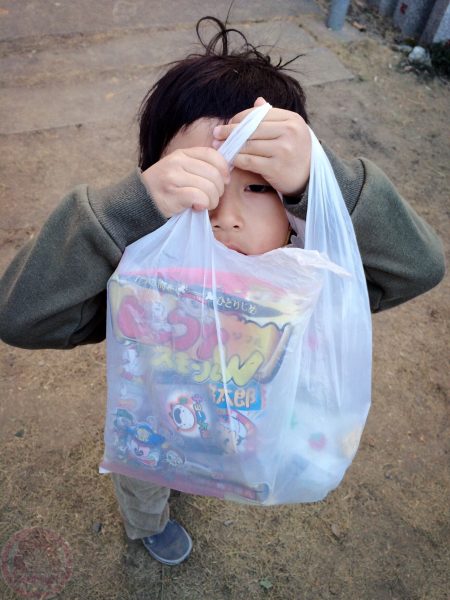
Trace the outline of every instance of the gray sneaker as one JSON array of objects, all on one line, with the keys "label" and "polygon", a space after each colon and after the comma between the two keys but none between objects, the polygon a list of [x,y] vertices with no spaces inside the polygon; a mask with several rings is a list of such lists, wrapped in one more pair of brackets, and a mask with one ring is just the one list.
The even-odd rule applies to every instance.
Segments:
[{"label": "gray sneaker", "polygon": [[176,520],[169,520],[164,530],[160,533],[155,535],[142,538],[142,542],[149,553],[153,558],[162,563],[168,565],[177,565],[187,559],[191,552],[192,548],[192,541],[189,535],[183,527]]}]

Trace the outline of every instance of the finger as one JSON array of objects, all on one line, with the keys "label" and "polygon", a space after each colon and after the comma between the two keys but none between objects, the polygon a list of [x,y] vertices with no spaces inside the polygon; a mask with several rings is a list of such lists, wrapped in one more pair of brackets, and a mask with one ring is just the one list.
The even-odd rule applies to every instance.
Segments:
[{"label": "finger", "polygon": [[[295,115],[297,114],[284,109],[276,108],[272,108],[268,112],[264,118],[262,122],[265,122],[269,120],[286,120],[293,117],[293,113]],[[231,125],[237,123],[241,121],[249,114],[255,109],[251,108],[241,112],[232,117],[230,121]]]},{"label": "finger", "polygon": [[183,172],[189,175],[198,176],[208,180],[214,183],[220,193],[223,193],[223,188],[226,180],[229,176],[228,172],[226,179],[216,166],[201,160],[198,160],[188,156],[183,162],[179,164]]},{"label": "finger", "polygon": [[208,195],[197,187],[186,187],[184,188],[180,188],[179,192],[179,196],[180,206],[184,209],[188,208],[192,208],[196,210],[209,210],[211,206],[217,206],[218,200],[217,202],[211,201]]},{"label": "finger", "polygon": [[[208,198],[208,206],[210,203],[214,203],[223,195],[224,187],[223,181],[218,183],[201,176],[187,173],[187,178],[183,179],[182,185],[177,186],[180,190],[192,189],[196,189],[203,193]],[[196,200],[193,197],[193,202]]]},{"label": "finger", "polygon": [[[281,109],[271,109],[252,135],[251,137],[255,139],[255,136],[264,137],[265,133],[264,132],[269,124],[272,126],[280,126],[283,122],[287,123],[292,120],[292,113]],[[213,130],[214,139],[222,141],[226,139],[237,126],[241,120],[240,115],[246,116],[245,113],[249,114],[251,111],[245,111],[235,116],[230,123],[216,126]],[[270,140],[274,136],[269,136]]]},{"label": "finger", "polygon": [[215,209],[218,205],[220,200],[219,198],[215,199],[208,198],[206,202],[207,203],[200,203],[196,202],[192,205],[192,209],[197,211],[206,210],[210,211]]},{"label": "finger", "polygon": [[[179,188],[187,185],[189,181],[194,181],[194,185],[200,185],[199,179],[190,180],[193,177],[199,177],[206,180],[215,185],[217,195],[221,196],[224,191],[224,185],[230,181],[230,173],[228,165],[221,155],[211,148],[200,147],[202,148],[192,148],[175,151],[166,158],[171,166],[169,176],[173,186]],[[208,158],[211,162],[207,162]]]},{"label": "finger", "polygon": [[262,176],[270,183],[270,181],[266,175],[266,173],[271,173],[270,169],[273,162],[271,157],[252,155],[254,154],[239,153],[235,158],[233,163],[235,167],[242,170],[260,174]]},{"label": "finger", "polygon": [[261,122],[249,139],[252,140],[274,140],[286,136],[287,131],[286,126],[286,122],[277,120],[275,121],[265,121]]},{"label": "finger", "polygon": [[263,105],[266,104],[266,100],[262,97],[261,96],[257,98],[254,103],[254,107],[258,107]]},{"label": "finger", "polygon": [[233,118],[228,124],[218,125],[213,128],[213,134],[214,140],[221,140],[221,141],[225,140],[243,119],[246,115],[251,113],[252,109],[240,113]]},{"label": "finger", "polygon": [[228,137],[231,133],[237,126],[237,124],[235,125],[231,124],[227,124],[225,125],[221,125],[214,127],[213,131],[214,141],[213,139],[213,144],[217,141],[222,141],[228,138]]},{"label": "finger", "polygon": [[[249,139],[244,145],[240,153],[243,154],[262,157],[269,158],[273,158],[276,153],[273,142],[267,142],[267,140],[257,140]],[[237,163],[234,161],[235,167]]]},{"label": "finger", "polygon": [[261,106],[268,103],[267,102],[262,96],[258,96],[260,97],[257,97],[254,103],[253,108],[242,111],[236,115],[230,120],[233,122],[239,122],[249,114],[253,109]]},{"label": "finger", "polygon": [[217,169],[225,180],[228,180],[229,176],[229,167],[227,162],[223,156],[215,149],[210,147],[193,147],[185,149],[179,151],[190,157],[211,165]]}]

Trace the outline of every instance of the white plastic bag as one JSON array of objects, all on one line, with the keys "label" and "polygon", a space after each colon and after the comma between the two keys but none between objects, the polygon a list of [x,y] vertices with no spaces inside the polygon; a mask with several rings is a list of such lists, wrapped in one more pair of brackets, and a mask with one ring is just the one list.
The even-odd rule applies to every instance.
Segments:
[{"label": "white plastic bag", "polygon": [[[108,400],[105,433],[105,453],[101,468],[188,492],[260,504],[318,501],[338,485],[355,454],[370,404],[371,358],[371,323],[366,284],[352,225],[333,172],[319,143],[311,131],[313,143],[305,248],[286,247],[258,256],[244,256],[214,240],[207,212],[187,211],[170,219],[164,226],[129,246],[108,285],[107,351],[108,355]],[[255,109],[221,148],[229,163],[271,107],[267,105]]]}]

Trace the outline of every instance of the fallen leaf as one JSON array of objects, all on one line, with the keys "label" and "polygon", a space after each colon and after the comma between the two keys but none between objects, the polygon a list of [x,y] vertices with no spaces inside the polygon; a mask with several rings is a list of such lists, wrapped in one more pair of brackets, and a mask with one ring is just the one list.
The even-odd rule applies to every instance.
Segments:
[{"label": "fallen leaf", "polygon": [[353,21],[352,24],[352,26],[359,30],[363,32],[366,31],[366,26],[357,22],[358,21]]},{"label": "fallen leaf", "polygon": [[100,533],[102,529],[102,523],[100,522],[96,522],[92,525],[92,529],[94,533]]},{"label": "fallen leaf", "polygon": [[334,536],[338,539],[340,539],[342,535],[341,531],[338,526],[338,525],[333,523],[331,526],[331,530]]},{"label": "fallen leaf", "polygon": [[274,586],[268,578],[264,578],[259,581],[260,586],[265,589],[268,590],[272,588]]}]

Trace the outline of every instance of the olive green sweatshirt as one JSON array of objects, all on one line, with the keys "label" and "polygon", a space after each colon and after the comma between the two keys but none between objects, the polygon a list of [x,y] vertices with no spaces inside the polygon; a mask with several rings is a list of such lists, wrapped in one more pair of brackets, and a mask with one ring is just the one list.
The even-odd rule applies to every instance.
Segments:
[{"label": "olive green sweatshirt", "polygon": [[[44,224],[39,234],[25,245],[9,266],[0,282],[0,338],[9,344],[27,348],[71,348],[80,344],[104,340],[106,325],[106,284],[119,262],[126,246],[163,225],[166,221],[155,205],[136,171],[115,185],[99,190],[83,185],[77,187],[66,196]],[[365,271],[371,307],[374,312],[393,307],[430,289],[442,279],[445,269],[442,245],[435,233],[402,198],[384,173],[371,162],[363,158],[347,161],[341,160],[324,145],[352,219]],[[286,208],[300,218],[306,219],[308,191],[300,198],[284,198]]]}]

